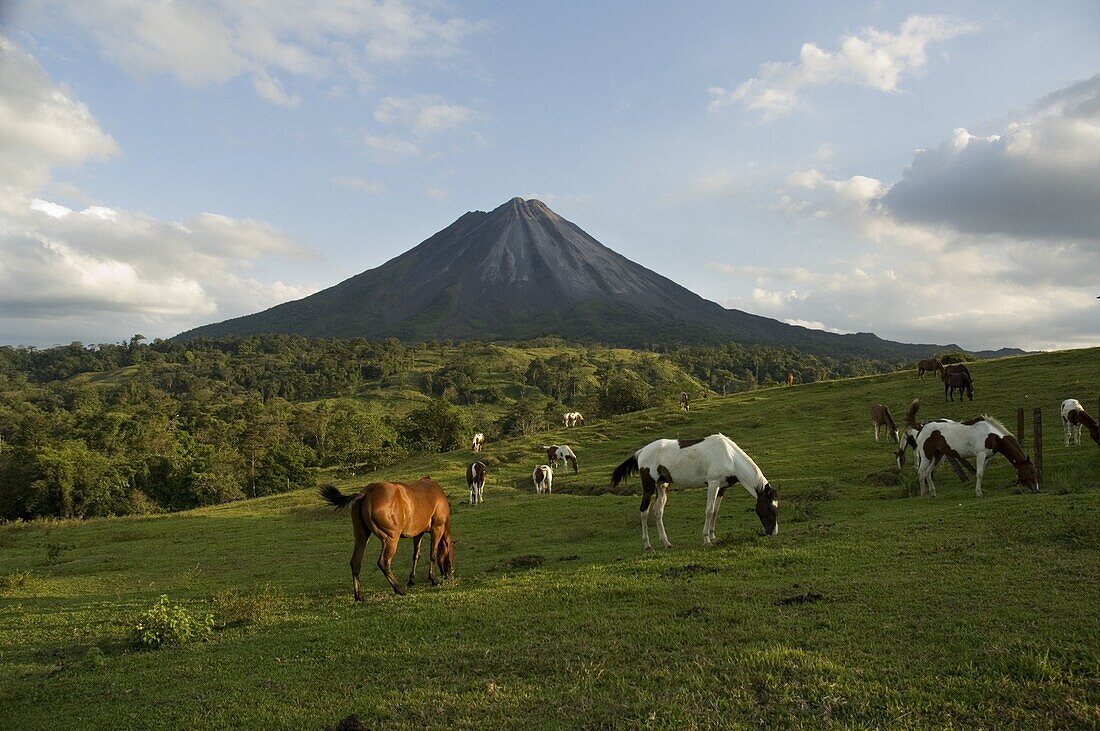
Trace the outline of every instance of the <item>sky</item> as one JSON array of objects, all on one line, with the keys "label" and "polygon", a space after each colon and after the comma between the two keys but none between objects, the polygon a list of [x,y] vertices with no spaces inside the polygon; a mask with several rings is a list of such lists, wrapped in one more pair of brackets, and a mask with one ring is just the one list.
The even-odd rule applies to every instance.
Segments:
[{"label": "sky", "polygon": [[0,343],[38,346],[161,337],[305,296],[398,256],[469,210],[490,210],[515,196],[538,198],[619,253],[721,304],[805,326],[843,332],[870,331],[892,340],[1036,350],[1100,345],[1100,8],[1097,2],[558,2],[552,3],[331,0],[0,0]]}]

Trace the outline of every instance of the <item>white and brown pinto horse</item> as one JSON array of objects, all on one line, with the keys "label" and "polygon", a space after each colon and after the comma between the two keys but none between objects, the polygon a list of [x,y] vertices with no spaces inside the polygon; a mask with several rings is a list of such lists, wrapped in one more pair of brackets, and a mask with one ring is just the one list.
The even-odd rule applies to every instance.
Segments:
[{"label": "white and brown pinto horse", "polygon": [[532,476],[532,480],[537,494],[552,493],[553,470],[550,465],[543,464],[536,467],[533,471]]},{"label": "white and brown pinto horse", "polygon": [[895,442],[900,442],[899,430],[895,423],[891,413],[886,405],[877,403],[872,406],[871,411],[872,421],[874,429],[875,440],[879,442],[879,436],[880,428],[885,427],[888,436]]},{"label": "white and brown pinto horse", "polygon": [[1097,423],[1085,410],[1078,400],[1072,398],[1064,400],[1061,406],[1061,414],[1064,428],[1065,446],[1069,446],[1072,439],[1078,447],[1081,441],[1080,437],[1082,426],[1088,428],[1091,438],[1100,446],[1100,430]]},{"label": "white and brown pinto horse", "polygon": [[466,478],[470,494],[470,504],[473,505],[484,503],[483,494],[486,478],[486,466],[481,461],[476,461],[467,466]]},{"label": "white and brown pinto horse", "polygon": [[643,546],[645,550],[651,550],[648,528],[648,517],[651,500],[660,538],[665,548],[671,547],[662,521],[670,485],[674,483],[683,487],[707,486],[708,490],[703,536],[704,546],[716,543],[715,524],[717,513],[726,489],[739,482],[756,500],[756,512],[763,526],[765,535],[778,535],[779,491],[770,485],[755,462],[729,438],[721,434],[713,434],[703,439],[689,440],[659,439],[641,448],[614,470],[611,483],[616,486],[631,475],[640,473],[643,491],[640,509]]},{"label": "white and brown pinto horse", "polygon": [[472,451],[475,453],[479,453],[482,449],[484,445],[486,440],[484,434],[480,432],[474,434],[472,442]]},{"label": "white and brown pinto horse", "polygon": [[577,457],[571,448],[567,445],[542,445],[541,448],[547,455],[549,464],[556,466],[564,462],[571,466],[574,474],[579,473],[579,467]]},{"label": "white and brown pinto horse", "polygon": [[571,427],[584,424],[584,417],[580,412],[575,411],[571,412],[568,412],[563,415],[565,427]]},{"label": "white and brown pinto horse", "polygon": [[1000,453],[1014,465],[1018,482],[1035,492],[1039,490],[1037,476],[1030,457],[1026,456],[1018,440],[993,418],[986,416],[981,416],[961,422],[943,420],[926,423],[916,438],[916,452],[918,459],[918,476],[921,496],[936,497],[936,489],[932,479],[932,472],[943,457],[956,460],[972,457],[976,458],[976,478],[975,495],[982,496],[981,484],[987,460]]},{"label": "white and brown pinto horse", "polygon": [[689,411],[689,399],[688,395],[686,391],[682,391],[680,397],[680,409],[683,411]]}]

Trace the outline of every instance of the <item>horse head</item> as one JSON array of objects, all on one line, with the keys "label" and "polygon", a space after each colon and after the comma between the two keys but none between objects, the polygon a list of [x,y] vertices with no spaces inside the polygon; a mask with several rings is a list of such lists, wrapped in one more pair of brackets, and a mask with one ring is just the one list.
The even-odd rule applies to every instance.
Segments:
[{"label": "horse head", "polygon": [[771,487],[770,483],[765,483],[764,488],[757,490],[757,501],[755,511],[762,523],[764,530],[764,535],[777,535],[779,530],[778,523],[779,499],[779,489]]},{"label": "horse head", "polygon": [[453,570],[455,557],[453,543],[448,526],[438,546],[438,563],[442,577],[446,579],[451,577]]}]

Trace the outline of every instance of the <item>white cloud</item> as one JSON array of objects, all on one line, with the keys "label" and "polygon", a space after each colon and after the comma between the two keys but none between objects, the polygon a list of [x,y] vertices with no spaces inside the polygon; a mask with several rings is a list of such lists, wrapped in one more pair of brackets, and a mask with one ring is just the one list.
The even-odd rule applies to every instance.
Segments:
[{"label": "white cloud", "polygon": [[409,141],[393,137],[383,137],[365,133],[362,139],[362,143],[367,156],[375,162],[382,163],[395,162],[404,159],[420,156],[423,152],[417,145]]},{"label": "white cloud", "polygon": [[738,104],[760,114],[765,121],[787,115],[804,105],[802,94],[805,88],[841,83],[858,85],[884,92],[896,92],[903,77],[919,70],[927,64],[927,46],[976,30],[975,24],[947,16],[931,16],[913,15],[906,19],[896,34],[867,27],[858,34],[841,37],[839,50],[833,52],[825,51],[810,42],[802,44],[798,62],[771,62],[761,65],[757,75],[731,90],[716,86],[709,90],[711,101],[709,107],[712,111]]},{"label": "white cloud", "polygon": [[35,58],[0,34],[0,174],[0,189],[9,196],[34,192],[48,181],[51,167],[63,165],[75,166],[92,159],[104,159],[118,153],[118,146],[112,138],[102,130],[86,106],[75,99],[66,86],[53,84]]},{"label": "white cloud", "polygon": [[424,136],[449,130],[467,127],[478,119],[479,115],[469,107],[452,104],[437,95],[419,95],[405,98],[387,97],[381,100],[374,111],[374,117],[380,123],[390,125],[395,124],[408,127],[418,136]]},{"label": "white cloud", "polygon": [[1100,157],[1100,135],[1096,135],[1100,101],[1100,76],[1044,99],[1025,121],[1011,124],[1002,134],[978,138],[960,129],[933,151],[920,151],[899,182],[890,187],[865,175],[834,179],[813,168],[792,173],[778,194],[778,205],[808,237],[865,242],[859,261],[837,261],[817,267],[762,268],[712,263],[709,268],[738,277],[752,277],[754,286],[747,297],[727,299],[726,304],[790,321],[805,321],[847,331],[873,331],[882,336],[916,342],[954,342],[977,349],[1012,345],[1033,349],[1100,344],[1100,309],[1095,298],[1100,289],[1100,199],[1095,173]]},{"label": "white cloud", "polygon": [[338,176],[331,178],[332,182],[338,185],[362,191],[371,194],[377,194],[385,191],[385,186],[382,182],[366,180],[361,178],[344,176]]},{"label": "white cloud", "polygon": [[1100,74],[1048,96],[998,133],[980,137],[960,128],[936,148],[919,151],[898,181],[882,199],[882,203],[898,220],[927,225],[946,225],[957,231],[977,235],[999,235],[1022,239],[1079,240],[1100,246],[1100,115]]},{"label": "white cloud", "polygon": [[430,0],[384,0],[380,2],[349,0],[209,0],[202,2],[152,2],[145,0],[51,0],[23,11],[29,24],[48,33],[68,22],[91,35],[103,56],[137,77],[164,73],[193,88],[221,84],[242,76],[250,78],[258,94],[268,101],[290,107],[297,97],[282,88],[289,81],[328,81],[335,87],[348,82],[360,88],[370,87],[376,74],[402,69],[415,61],[453,59],[461,53],[464,41],[489,25],[456,16],[444,5]]},{"label": "white cloud", "polygon": [[311,257],[312,252],[268,223],[205,212],[178,223],[104,205],[89,205],[78,211],[45,197],[40,191],[50,187],[51,169],[115,154],[119,149],[84,106],[45,74],[35,59],[0,36],[0,151],[0,303],[0,342],[44,344],[125,336],[139,330],[171,335],[204,322],[244,314],[310,293],[310,288],[263,281],[252,272],[271,259]]}]

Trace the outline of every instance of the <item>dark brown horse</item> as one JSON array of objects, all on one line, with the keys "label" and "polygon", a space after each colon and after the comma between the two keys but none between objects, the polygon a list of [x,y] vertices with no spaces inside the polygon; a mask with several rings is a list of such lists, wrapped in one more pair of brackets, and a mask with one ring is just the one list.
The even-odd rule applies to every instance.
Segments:
[{"label": "dark brown horse", "polygon": [[964,389],[970,401],[973,401],[973,382],[968,372],[958,371],[944,373],[945,401],[949,400],[954,401],[954,392],[958,390],[960,401],[962,400]]},{"label": "dark brown horse", "polygon": [[922,380],[927,372],[931,372],[936,374],[942,376],[944,372],[944,364],[937,358],[931,358],[918,361],[917,365],[918,371],[918,378]]},{"label": "dark brown horse", "polygon": [[338,510],[351,506],[355,543],[351,563],[355,601],[363,601],[359,577],[363,556],[369,537],[373,534],[378,536],[382,544],[377,564],[396,594],[402,595],[406,592],[398,583],[390,568],[401,536],[413,538],[413,559],[407,586],[413,586],[423,535],[431,533],[429,579],[433,586],[437,584],[433,568],[438,565],[442,578],[448,578],[453,570],[454,554],[450,523],[450,506],[440,485],[427,476],[411,483],[380,482],[368,484],[358,495],[345,495],[333,485],[325,485],[319,492],[322,498]]}]

